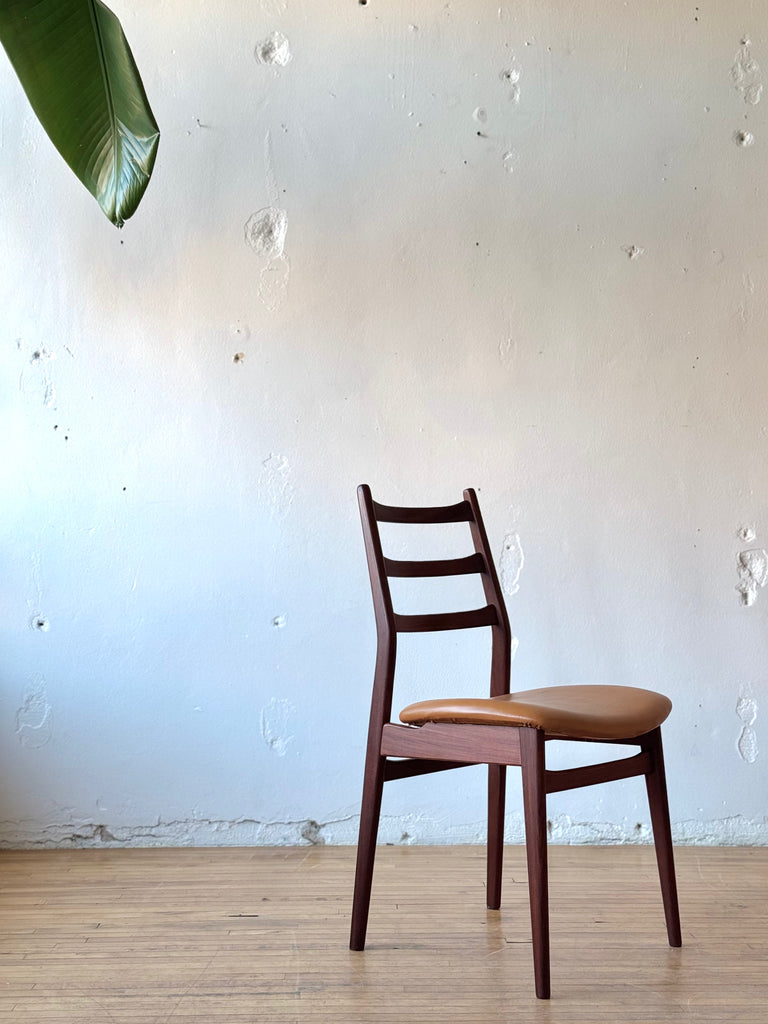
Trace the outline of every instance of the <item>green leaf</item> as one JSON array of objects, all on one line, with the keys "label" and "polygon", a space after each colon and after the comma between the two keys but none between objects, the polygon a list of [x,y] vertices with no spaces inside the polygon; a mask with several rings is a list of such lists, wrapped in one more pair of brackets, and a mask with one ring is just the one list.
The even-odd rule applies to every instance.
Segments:
[{"label": "green leaf", "polygon": [[92,193],[108,218],[119,227],[134,213],[150,180],[160,134],[119,19],[99,0],[0,0],[0,39],[39,120],[56,148],[86,188]]}]

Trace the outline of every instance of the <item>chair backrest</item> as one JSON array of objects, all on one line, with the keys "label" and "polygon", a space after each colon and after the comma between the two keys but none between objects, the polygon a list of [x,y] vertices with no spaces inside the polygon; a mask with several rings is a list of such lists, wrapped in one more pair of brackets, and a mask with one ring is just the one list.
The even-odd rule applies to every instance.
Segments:
[{"label": "chair backrest", "polygon": [[[378,645],[374,692],[374,703],[385,722],[390,717],[397,632],[427,632],[489,626],[492,632],[490,696],[497,696],[509,692],[511,653],[511,635],[507,613],[475,492],[472,488],[463,491],[463,501],[453,505],[436,507],[400,507],[384,505],[373,500],[369,485],[357,487],[377,627]],[[484,607],[467,611],[453,611],[428,614],[404,615],[394,612],[389,583],[389,577],[425,578],[431,577],[463,576],[472,574],[480,576],[486,603]],[[437,524],[467,522],[475,552],[465,557],[420,561],[402,561],[384,556],[378,523]]]}]

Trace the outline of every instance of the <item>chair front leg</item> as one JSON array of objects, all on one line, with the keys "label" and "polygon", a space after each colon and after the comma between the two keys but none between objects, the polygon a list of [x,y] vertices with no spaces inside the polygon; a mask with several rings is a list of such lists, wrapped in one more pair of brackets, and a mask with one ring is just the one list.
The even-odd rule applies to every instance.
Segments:
[{"label": "chair front leg", "polygon": [[520,728],[522,778],[529,890],[532,930],[534,969],[536,996],[541,999],[548,999],[550,995],[550,968],[547,855],[547,829],[545,767],[545,740],[543,731],[532,728]]},{"label": "chair front leg", "polygon": [[350,938],[350,950],[363,950],[365,945],[378,829],[383,789],[385,757],[369,754],[366,765],[361,810]]},{"label": "chair front leg", "polygon": [[662,729],[658,728],[643,738],[642,749],[651,755],[653,767],[650,773],[645,776],[659,874],[669,943],[673,947],[680,947],[682,942],[673,849],[661,734]]},{"label": "chair front leg", "polygon": [[501,901],[504,837],[506,765],[490,764],[488,768],[488,821],[487,844],[487,908],[495,910],[500,909]]}]

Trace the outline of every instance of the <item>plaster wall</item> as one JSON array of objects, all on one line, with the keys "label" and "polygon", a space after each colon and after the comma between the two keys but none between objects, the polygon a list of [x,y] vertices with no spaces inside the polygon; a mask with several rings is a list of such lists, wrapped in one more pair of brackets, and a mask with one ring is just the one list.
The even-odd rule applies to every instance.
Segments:
[{"label": "plaster wall", "polygon": [[[0,776],[0,842],[7,846],[354,842],[375,638],[354,490],[364,480],[388,503],[452,503],[466,485],[479,489],[518,641],[512,687],[583,681],[658,687],[675,702],[665,733],[672,814],[679,842],[764,844],[768,838],[768,412],[768,96],[768,15],[764,3],[428,0],[209,2],[114,0],[163,133],[156,170],[138,214],[118,233],[66,168],[38,126],[6,60],[0,60]],[[399,782],[385,794],[383,840],[394,842],[480,841],[485,833],[483,772],[473,768],[457,775]],[[648,814],[640,780],[551,797],[552,836],[558,841],[648,841]],[[487,637],[404,638],[400,701],[461,689],[486,686]],[[522,837],[519,792],[510,782],[508,838]]]}]

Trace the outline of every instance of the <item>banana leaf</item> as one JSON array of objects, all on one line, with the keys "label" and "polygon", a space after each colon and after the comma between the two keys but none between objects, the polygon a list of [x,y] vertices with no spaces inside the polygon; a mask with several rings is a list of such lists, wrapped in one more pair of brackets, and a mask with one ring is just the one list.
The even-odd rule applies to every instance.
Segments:
[{"label": "banana leaf", "polygon": [[140,76],[118,18],[99,0],[0,0],[0,40],[39,120],[54,145],[83,184],[97,200],[106,216],[118,227],[135,212],[149,182],[157,152],[159,130],[151,111]]}]

